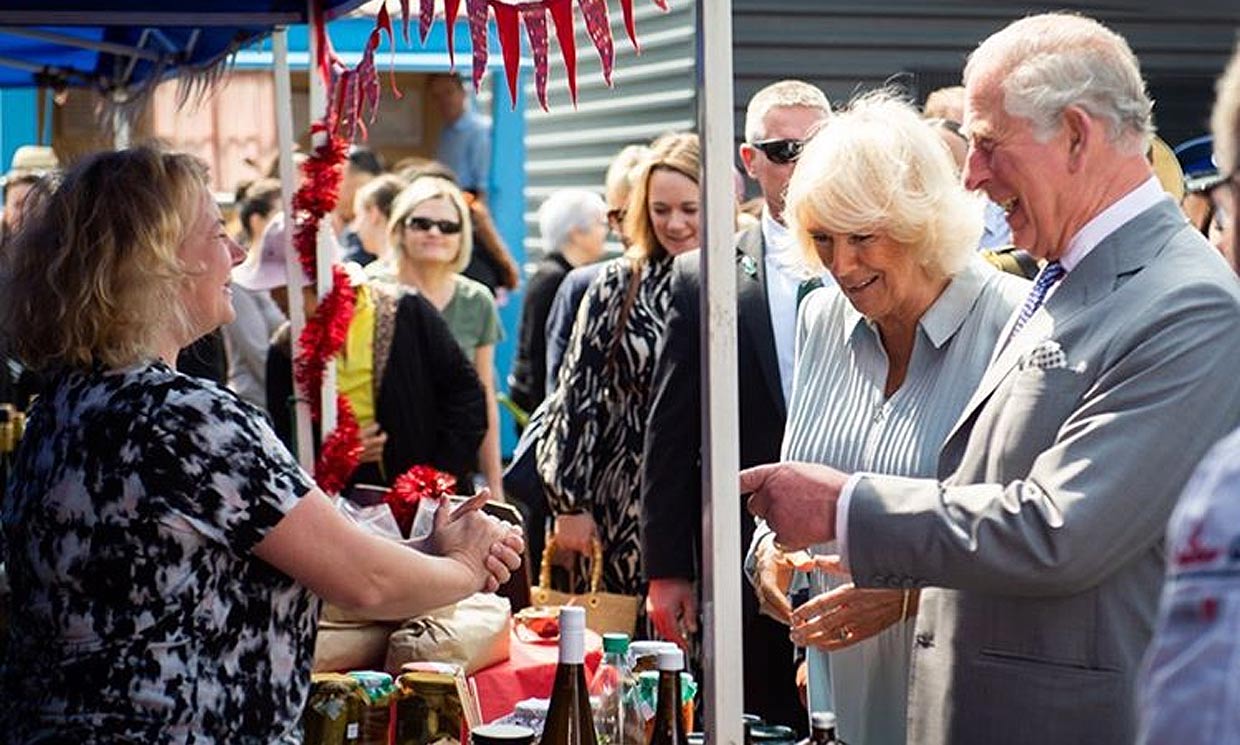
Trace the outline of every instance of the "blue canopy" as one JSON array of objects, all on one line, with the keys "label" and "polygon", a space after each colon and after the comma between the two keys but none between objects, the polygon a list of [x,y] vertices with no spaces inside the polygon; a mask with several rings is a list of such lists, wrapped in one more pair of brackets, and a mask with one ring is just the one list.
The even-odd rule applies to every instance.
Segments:
[{"label": "blue canopy", "polygon": [[[212,72],[234,51],[268,35],[274,26],[308,23],[306,0],[183,0],[171,3],[166,0],[5,0],[0,6],[0,88],[41,87],[88,87],[107,93],[139,90],[174,75]],[[364,0],[323,0],[328,20],[360,6]]]}]

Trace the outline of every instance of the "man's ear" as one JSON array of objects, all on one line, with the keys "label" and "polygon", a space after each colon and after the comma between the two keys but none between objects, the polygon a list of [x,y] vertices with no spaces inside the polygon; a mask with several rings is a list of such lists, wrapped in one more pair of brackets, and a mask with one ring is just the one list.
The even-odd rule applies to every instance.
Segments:
[{"label": "man's ear", "polygon": [[757,154],[757,149],[748,143],[742,143],[739,147],[739,153],[742,163],[747,174],[751,179],[756,179],[757,177],[753,170],[752,164]]},{"label": "man's ear", "polygon": [[1063,128],[1067,139],[1069,168],[1074,172],[1080,170],[1085,162],[1086,154],[1094,143],[1095,139],[1103,134],[1100,129],[1102,123],[1094,119],[1083,109],[1077,106],[1068,106],[1063,112]]}]

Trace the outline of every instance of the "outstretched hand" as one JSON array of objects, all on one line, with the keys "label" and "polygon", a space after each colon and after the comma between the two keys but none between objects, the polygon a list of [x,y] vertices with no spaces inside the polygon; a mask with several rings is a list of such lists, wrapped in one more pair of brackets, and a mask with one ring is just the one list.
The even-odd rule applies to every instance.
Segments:
[{"label": "outstretched hand", "polygon": [[816,544],[827,542],[835,538],[835,508],[840,493],[847,479],[847,475],[824,465],[799,462],[785,462],[758,466],[740,472],[740,493],[749,495],[748,508],[751,513],[763,519],[774,530],[780,549],[797,550]]}]

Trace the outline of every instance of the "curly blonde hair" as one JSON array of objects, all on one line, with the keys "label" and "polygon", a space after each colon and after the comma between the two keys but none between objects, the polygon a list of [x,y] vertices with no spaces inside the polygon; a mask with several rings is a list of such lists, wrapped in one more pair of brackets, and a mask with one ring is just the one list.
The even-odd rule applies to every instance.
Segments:
[{"label": "curly blonde hair", "polygon": [[982,204],[961,187],[951,157],[930,125],[920,117],[914,108],[890,91],[876,91],[855,100],[845,112],[837,112],[806,145],[788,184],[785,213],[790,230],[800,245],[803,259],[812,267],[822,267],[811,233],[823,230],[845,233],[882,232],[916,255],[919,264],[936,276],[952,276],[964,266],[975,249],[983,229]]},{"label": "curly blonde hair", "polygon": [[90,155],[32,193],[24,225],[0,259],[4,287],[0,291],[0,323],[9,339],[13,354],[34,369],[88,368],[98,364],[117,369],[156,355],[158,341],[172,328],[182,331],[191,327],[180,297],[183,280],[190,277],[177,252],[198,215],[199,204],[207,188],[207,164],[193,156],[148,146]]}]

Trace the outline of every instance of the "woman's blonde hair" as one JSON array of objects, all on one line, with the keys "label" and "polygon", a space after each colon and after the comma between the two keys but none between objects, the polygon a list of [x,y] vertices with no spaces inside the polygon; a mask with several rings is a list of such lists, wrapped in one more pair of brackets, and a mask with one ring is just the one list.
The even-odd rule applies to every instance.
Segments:
[{"label": "woman's blonde hair", "polygon": [[936,276],[950,276],[962,269],[975,249],[982,232],[982,203],[963,189],[950,156],[934,129],[924,121],[912,106],[887,90],[867,94],[854,101],[846,111],[836,113],[806,144],[791,177],[785,201],[785,219],[801,247],[804,259],[813,267],[823,267],[810,234],[820,231],[844,233],[883,233],[917,255],[918,263]]},{"label": "woman's blonde hair", "polygon": [[167,152],[153,145],[126,150],[96,153],[69,168],[61,177],[42,186],[28,204],[30,211],[2,259],[0,298],[0,322],[17,357],[34,369],[87,368],[97,364],[116,369],[155,355],[160,338],[171,327],[183,332],[191,327],[180,297],[183,281],[190,275],[177,252],[198,217],[202,196],[207,193],[207,165],[189,154]]},{"label": "woman's blonde hair", "polygon": [[624,224],[624,232],[631,242],[630,255],[638,259],[660,259],[667,255],[666,248],[660,244],[655,234],[649,208],[648,200],[651,175],[658,170],[667,170],[679,173],[690,179],[696,184],[700,184],[700,150],[698,136],[693,133],[672,133],[661,136],[651,143],[651,150],[647,159],[640,164],[629,195]]},{"label": "woman's blonde hair", "polygon": [[396,197],[388,224],[390,243],[398,249],[398,262],[407,259],[404,239],[404,222],[418,205],[430,200],[440,198],[447,199],[454,207],[461,223],[460,248],[452,266],[454,272],[460,272],[469,264],[473,245],[473,228],[469,207],[461,190],[450,180],[437,176],[418,176]]}]

